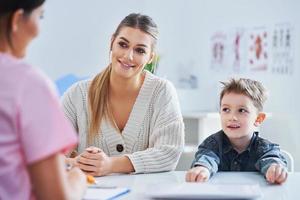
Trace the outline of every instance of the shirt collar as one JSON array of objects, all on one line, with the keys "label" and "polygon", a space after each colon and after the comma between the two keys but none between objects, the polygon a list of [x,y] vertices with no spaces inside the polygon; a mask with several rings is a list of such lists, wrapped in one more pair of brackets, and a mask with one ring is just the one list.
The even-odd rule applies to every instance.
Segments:
[{"label": "shirt collar", "polygon": [[[223,152],[226,153],[231,152],[229,151],[234,150],[233,146],[231,144],[229,139],[224,132],[223,130]],[[248,146],[245,151],[246,151],[250,152],[252,147],[255,142],[255,141],[258,136],[258,132],[254,132],[252,136],[251,140]]]},{"label": "shirt collar", "polygon": [[259,133],[258,132],[254,132],[252,136],[251,140],[246,150],[249,152],[250,152],[253,146],[254,145]]}]

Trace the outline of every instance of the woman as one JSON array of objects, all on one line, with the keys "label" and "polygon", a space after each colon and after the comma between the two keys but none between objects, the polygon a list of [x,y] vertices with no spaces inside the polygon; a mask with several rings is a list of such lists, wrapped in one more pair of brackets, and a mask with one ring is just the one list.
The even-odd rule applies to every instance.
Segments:
[{"label": "woman", "polygon": [[52,89],[49,85],[49,81],[32,67],[26,64],[21,59],[25,56],[27,45],[39,34],[39,21],[43,14],[43,6],[44,0],[0,0],[0,131],[1,135],[0,140],[0,199],[8,199],[12,200],[16,199],[81,199],[86,186],[86,178],[79,168],[74,168],[66,173],[63,152],[69,148],[75,147],[77,141],[76,134],[61,110],[57,96],[55,96]]},{"label": "woman", "polygon": [[151,62],[154,57],[154,50],[157,38],[157,27],[150,17],[139,14],[130,14],[124,18],[117,28],[111,39],[111,62],[108,67],[91,80],[79,82],[70,88],[63,97],[63,102],[65,113],[79,134],[80,139],[78,149],[81,154],[75,158],[68,160],[78,166],[84,171],[92,175],[101,176],[113,173],[143,173],[174,170],[183,149],[184,139],[184,126],[175,89],[171,83],[155,76],[144,70],[145,65]]}]

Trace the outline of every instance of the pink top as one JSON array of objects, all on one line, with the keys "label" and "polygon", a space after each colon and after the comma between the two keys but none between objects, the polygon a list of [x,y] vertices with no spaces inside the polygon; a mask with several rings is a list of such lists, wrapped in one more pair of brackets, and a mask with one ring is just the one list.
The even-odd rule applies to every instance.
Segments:
[{"label": "pink top", "polygon": [[68,149],[77,143],[75,132],[65,117],[60,107],[59,101],[53,86],[47,78],[35,69],[21,61],[7,54],[0,53],[0,199],[20,200],[21,199],[34,199],[28,172],[26,166],[44,159],[49,156]]}]

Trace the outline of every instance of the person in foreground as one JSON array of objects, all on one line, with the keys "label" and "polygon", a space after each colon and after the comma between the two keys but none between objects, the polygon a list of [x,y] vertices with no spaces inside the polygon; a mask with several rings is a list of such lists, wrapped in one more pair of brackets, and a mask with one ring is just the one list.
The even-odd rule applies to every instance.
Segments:
[{"label": "person in foreground", "polygon": [[218,171],[258,171],[262,173],[268,182],[280,184],[284,182],[287,178],[287,172],[286,161],[280,150],[279,145],[272,143],[265,139],[261,138],[255,130],[265,119],[265,113],[262,112],[264,103],[266,99],[266,91],[260,82],[248,79],[232,79],[228,82],[223,82],[224,87],[220,95],[220,111],[222,130],[210,136],[199,146],[192,164],[192,168],[186,173],[186,181],[191,182],[202,182],[206,181],[214,174]]},{"label": "person in foreground", "polygon": [[78,166],[84,171],[95,176],[101,176],[113,173],[145,173],[174,170],[183,149],[184,137],[184,126],[175,88],[169,81],[160,78],[144,70],[145,65],[154,59],[154,50],[157,38],[157,26],[149,16],[132,13],[123,19],[112,36],[110,48],[111,61],[108,66],[91,80],[82,81],[72,86],[63,96],[63,102],[65,113],[79,134],[79,145],[77,150],[81,154],[74,158],[69,158],[68,162]]},{"label": "person in foreground", "polygon": [[77,142],[76,133],[64,115],[59,104],[59,98],[54,94],[53,86],[49,86],[50,81],[34,68],[24,62],[22,59],[25,55],[27,47],[31,40],[37,36],[39,32],[39,21],[43,14],[43,6],[44,0],[0,0],[0,135],[0,199],[20,200],[21,199],[81,199],[86,187],[86,177],[79,168],[74,168],[66,172],[63,152],[75,146]]}]

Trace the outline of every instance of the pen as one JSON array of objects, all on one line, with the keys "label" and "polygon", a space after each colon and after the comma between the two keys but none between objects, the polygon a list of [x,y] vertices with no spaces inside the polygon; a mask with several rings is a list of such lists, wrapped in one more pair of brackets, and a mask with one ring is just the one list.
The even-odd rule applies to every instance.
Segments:
[{"label": "pen", "polygon": [[96,185],[97,183],[94,177],[90,175],[87,175],[87,181],[89,184],[93,184]]}]

